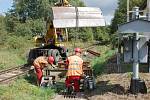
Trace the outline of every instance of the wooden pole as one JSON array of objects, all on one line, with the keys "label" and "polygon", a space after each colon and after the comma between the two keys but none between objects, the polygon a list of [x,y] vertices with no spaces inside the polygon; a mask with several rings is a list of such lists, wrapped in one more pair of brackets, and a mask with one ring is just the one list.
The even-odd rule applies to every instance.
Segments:
[{"label": "wooden pole", "polygon": [[147,16],[148,14],[147,18],[148,16],[148,21],[150,21],[150,0],[147,0]]},{"label": "wooden pole", "polygon": [[127,22],[129,22],[129,5],[130,3],[129,2],[131,1],[127,0]]},{"label": "wooden pole", "polygon": [[66,38],[67,43],[68,41],[68,32],[67,28],[65,28]]}]

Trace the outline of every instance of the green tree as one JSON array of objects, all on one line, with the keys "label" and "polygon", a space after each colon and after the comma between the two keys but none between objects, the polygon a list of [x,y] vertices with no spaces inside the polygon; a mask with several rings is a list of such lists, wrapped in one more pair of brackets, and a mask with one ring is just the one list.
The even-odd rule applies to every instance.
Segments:
[{"label": "green tree", "polygon": [[[110,31],[112,35],[111,34],[111,39],[110,42],[111,40],[110,44],[111,43],[114,49],[115,46],[117,46],[118,38],[117,40],[117,36],[116,32],[117,34],[118,25],[121,24],[125,23],[127,20],[127,0],[118,0],[118,7],[115,12],[114,17],[112,21],[111,28],[110,26]],[[144,0],[130,0],[130,9],[129,10],[131,11],[133,7],[138,6],[140,7],[143,1]],[[131,14],[130,15],[131,17]]]},{"label": "green tree", "polygon": [[110,40],[109,33],[110,35],[110,30],[108,26],[104,27],[100,27],[96,28],[93,29],[94,37],[95,40],[103,42],[108,42]]},{"label": "green tree", "polygon": [[5,18],[5,17],[1,15],[0,16],[0,46],[4,44],[5,42],[6,37],[7,35],[5,21],[4,22]]},{"label": "green tree", "polygon": [[[11,10],[6,14],[6,23],[7,29],[9,32],[13,32],[18,36],[35,35],[41,33],[45,33],[45,25],[44,18],[47,17],[53,17],[51,16],[52,14],[51,7],[55,6],[53,5],[59,0],[13,0],[13,6]],[[93,38],[93,34],[95,35],[95,39],[101,41],[107,41],[109,40],[107,28],[99,28],[95,30],[92,29],[94,28],[81,28],[78,30],[74,29],[70,29],[69,32],[69,39],[71,40],[76,38],[83,41],[91,41]],[[70,4],[73,6],[85,6],[83,2],[80,0],[70,0]]]},{"label": "green tree", "polygon": [[18,19],[14,13],[8,12],[7,14],[6,12],[5,22],[6,26],[6,30],[9,32],[14,32],[16,24],[20,22],[19,21]]},{"label": "green tree", "polygon": [[6,29],[5,20],[4,22],[5,18],[5,17],[1,15],[0,16],[0,35],[7,32],[4,30]]},{"label": "green tree", "polygon": [[[51,12],[51,7],[54,6],[54,2],[55,3],[59,0],[14,0],[13,8],[15,12],[16,13],[20,16],[19,17],[23,19],[25,17],[31,18],[34,19],[38,19],[46,16],[50,14]],[[71,5],[76,6],[84,6],[84,3],[79,0],[72,0],[70,1]]]},{"label": "green tree", "polygon": [[[113,18],[111,28],[111,33],[115,33],[117,31],[118,25],[126,22],[127,17],[126,12],[127,14],[127,0],[118,0],[118,7],[115,12],[114,16],[114,20]],[[141,5],[143,1],[144,0],[130,0],[130,9],[131,11],[133,7],[137,6],[141,6]]]},{"label": "green tree", "polygon": [[77,6],[81,7],[85,6],[84,2],[83,2],[80,0],[70,0],[71,5],[73,6]]},{"label": "green tree", "polygon": [[14,0],[13,8],[15,12],[16,13],[17,13],[19,17],[23,19],[24,18],[29,17],[27,18],[38,19],[44,17],[47,12],[48,14],[49,9],[50,11],[50,5],[56,0]]}]

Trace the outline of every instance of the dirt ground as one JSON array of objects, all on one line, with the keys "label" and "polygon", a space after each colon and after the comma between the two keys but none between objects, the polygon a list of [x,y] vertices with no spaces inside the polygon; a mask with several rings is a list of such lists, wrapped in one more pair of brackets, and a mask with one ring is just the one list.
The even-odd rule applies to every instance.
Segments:
[{"label": "dirt ground", "polygon": [[122,74],[105,74],[101,76],[97,77],[97,86],[95,90],[90,92],[88,92],[86,93],[88,97],[89,100],[150,100],[150,90],[149,92],[150,88],[150,74],[141,73],[140,75],[142,80],[143,79],[144,79],[146,83],[148,90],[148,94],[141,94],[133,95],[129,93],[128,94],[128,90],[130,85],[130,75],[129,73],[126,73]]},{"label": "dirt ground", "polygon": [[[140,94],[140,93],[136,95],[131,94],[127,91],[129,91],[131,76],[131,72],[125,71],[124,68],[126,68],[127,65],[126,64],[121,67],[123,67],[121,73],[118,73],[118,68],[117,70],[116,64],[114,59],[115,57],[114,58],[110,60],[108,65],[106,67],[104,71],[104,74],[100,75],[101,76],[96,77],[96,86],[95,90],[91,91],[87,91],[83,94],[86,96],[86,99],[81,98],[69,99],[63,98],[63,96],[57,95],[56,94],[56,98],[54,100],[87,100],[150,100],[150,74],[148,73],[140,73],[140,79],[145,81],[147,88],[147,94]],[[143,72],[143,68],[144,70],[147,68],[143,67],[141,69],[140,67],[140,72]],[[132,66],[130,69],[132,70]]]},{"label": "dirt ground", "polygon": [[140,76],[140,78],[145,80],[148,90],[148,93],[146,94],[141,94],[133,95],[128,92],[128,91],[130,84],[130,80],[131,78],[130,73],[125,73],[121,74],[105,74],[98,77],[97,77],[96,81],[97,85],[96,83],[96,89],[93,91],[89,91],[84,93],[85,96],[86,94],[86,99],[84,98],[75,98],[71,99],[73,98],[69,99],[71,98],[65,98],[61,95],[56,95],[56,97],[52,100],[61,100],[59,99],[64,100],[150,100],[150,74],[145,73],[141,73]]}]

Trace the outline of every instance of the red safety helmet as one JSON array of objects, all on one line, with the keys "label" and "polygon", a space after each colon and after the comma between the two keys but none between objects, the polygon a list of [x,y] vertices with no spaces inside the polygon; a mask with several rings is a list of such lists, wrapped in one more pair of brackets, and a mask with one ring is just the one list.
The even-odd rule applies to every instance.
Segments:
[{"label": "red safety helmet", "polygon": [[81,53],[81,49],[79,48],[75,48],[75,52],[80,53]]},{"label": "red safety helmet", "polygon": [[55,63],[54,62],[54,57],[53,56],[49,56],[48,58],[48,62],[51,64]]}]

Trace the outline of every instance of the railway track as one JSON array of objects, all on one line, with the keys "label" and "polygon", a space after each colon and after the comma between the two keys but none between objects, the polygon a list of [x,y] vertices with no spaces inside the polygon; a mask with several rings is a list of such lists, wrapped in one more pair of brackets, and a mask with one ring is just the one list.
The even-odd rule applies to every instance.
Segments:
[{"label": "railway track", "polygon": [[[0,71],[0,84],[5,83],[7,83],[15,79],[20,76],[25,75],[30,69],[29,65],[25,64],[27,65],[23,65],[15,67]],[[93,44],[87,47],[81,49],[84,51],[86,51],[90,53],[95,56],[100,56],[100,54],[95,52],[91,50],[90,49],[94,47],[96,47],[94,46],[99,44],[97,43],[95,44]]]},{"label": "railway track", "polygon": [[76,96],[72,96],[72,95],[64,97],[64,95],[58,95],[53,99],[51,100],[89,100],[87,96],[83,93],[80,93]]},{"label": "railway track", "polygon": [[8,68],[10,69],[0,71],[0,84],[7,83],[15,79],[20,76],[24,75],[30,70],[28,66],[30,65],[20,65],[22,66],[18,66],[13,68]]}]

